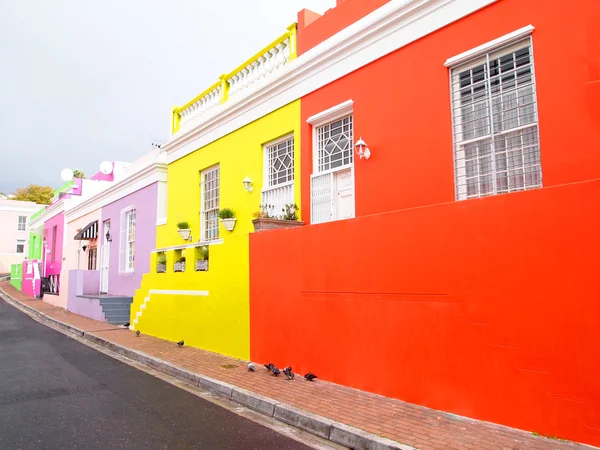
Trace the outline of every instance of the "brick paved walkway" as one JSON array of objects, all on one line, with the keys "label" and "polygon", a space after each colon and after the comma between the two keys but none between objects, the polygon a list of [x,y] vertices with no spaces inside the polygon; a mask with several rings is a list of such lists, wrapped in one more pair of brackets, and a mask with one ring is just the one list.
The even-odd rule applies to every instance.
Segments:
[{"label": "brick paved walkway", "polygon": [[[247,362],[190,347],[178,348],[174,343],[149,336],[136,337],[132,331],[76,315],[42,301],[32,299],[18,291],[7,282],[0,282],[0,288],[14,299],[38,310],[55,319],[118,344],[156,357],[192,372],[203,374],[305,410],[421,449],[504,449],[590,449],[587,446],[538,437],[530,433],[488,423],[468,419],[322,381],[308,383],[301,378],[288,383],[282,377],[274,378],[259,366],[256,373],[247,372]],[[222,366],[236,366],[230,369]]]}]

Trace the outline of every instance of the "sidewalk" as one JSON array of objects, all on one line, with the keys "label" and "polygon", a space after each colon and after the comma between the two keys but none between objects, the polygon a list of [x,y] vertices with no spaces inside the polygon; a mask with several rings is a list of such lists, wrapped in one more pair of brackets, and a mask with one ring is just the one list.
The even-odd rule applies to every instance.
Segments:
[{"label": "sidewalk", "polygon": [[[298,376],[293,382],[284,381],[285,377],[272,377],[257,363],[257,371],[253,373],[247,371],[247,362],[190,347],[178,348],[174,343],[145,335],[136,337],[132,331],[79,316],[39,300],[32,299],[17,290],[7,281],[2,281],[0,287],[14,301],[43,320],[126,356],[231,398],[237,402],[343,445],[377,449],[393,448],[444,449],[590,449],[588,446],[539,437],[524,431],[460,417],[322,381],[310,383]],[[388,439],[405,445],[397,445]]]}]

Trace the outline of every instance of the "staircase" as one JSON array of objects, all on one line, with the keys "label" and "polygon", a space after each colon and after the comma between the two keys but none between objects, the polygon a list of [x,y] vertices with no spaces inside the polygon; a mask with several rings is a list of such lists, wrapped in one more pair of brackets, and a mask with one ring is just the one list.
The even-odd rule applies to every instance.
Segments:
[{"label": "staircase", "polygon": [[130,322],[130,311],[133,298],[125,296],[114,296],[101,294],[99,295],[78,295],[78,297],[85,298],[98,299],[100,303],[106,322],[117,325],[122,325]]}]

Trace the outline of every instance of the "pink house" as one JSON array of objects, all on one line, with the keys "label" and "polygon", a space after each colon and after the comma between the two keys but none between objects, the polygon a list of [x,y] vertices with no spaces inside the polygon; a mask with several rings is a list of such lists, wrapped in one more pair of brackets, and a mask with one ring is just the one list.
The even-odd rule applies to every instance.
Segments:
[{"label": "pink house", "polygon": [[11,265],[21,263],[26,257],[28,253],[28,238],[27,225],[30,216],[40,209],[40,205],[30,202],[1,199],[0,204],[0,245],[0,274],[11,273]]},{"label": "pink house", "polygon": [[[61,294],[61,275],[64,259],[63,250],[66,242],[67,230],[65,220],[65,213],[88,198],[107,188],[114,179],[113,175],[106,175],[99,173],[88,179],[75,179],[60,189],[42,214],[37,215],[30,223],[30,231],[40,229],[43,237],[41,264],[41,292],[36,294],[43,295],[44,299],[52,304],[66,308],[66,299]],[[126,163],[115,163],[124,168]]]}]

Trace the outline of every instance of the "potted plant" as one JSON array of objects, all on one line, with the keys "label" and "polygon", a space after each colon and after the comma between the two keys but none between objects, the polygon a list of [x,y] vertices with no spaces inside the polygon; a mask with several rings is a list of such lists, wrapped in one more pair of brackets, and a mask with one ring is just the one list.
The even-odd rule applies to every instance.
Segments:
[{"label": "potted plant", "polygon": [[282,228],[293,228],[304,225],[305,223],[298,220],[299,207],[295,204],[286,204],[279,215],[276,215],[272,212],[275,206],[266,204],[260,205],[260,209],[252,215],[256,218],[252,221],[254,226],[255,231],[261,231]]},{"label": "potted plant", "polygon": [[233,231],[236,223],[235,212],[230,208],[219,209],[218,215],[221,220],[221,222],[225,228],[225,229],[229,231]]},{"label": "potted plant", "polygon": [[208,271],[208,259],[209,253],[208,246],[202,246],[196,248],[197,253],[197,257],[195,267],[196,271]]},{"label": "potted plant", "polygon": [[166,271],[166,267],[167,261],[166,254],[163,253],[158,255],[157,260],[157,270],[156,268],[157,273],[165,273]]},{"label": "potted plant", "polygon": [[174,263],[174,272],[184,272],[185,270],[185,263],[186,259],[185,256],[181,256],[178,261]]},{"label": "potted plant", "polygon": [[179,235],[185,240],[189,240],[190,238],[191,230],[187,221],[182,221],[177,224]]}]

